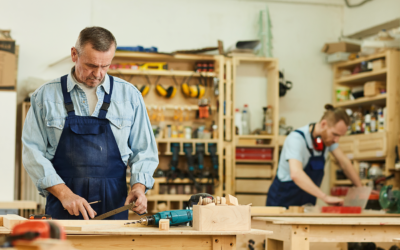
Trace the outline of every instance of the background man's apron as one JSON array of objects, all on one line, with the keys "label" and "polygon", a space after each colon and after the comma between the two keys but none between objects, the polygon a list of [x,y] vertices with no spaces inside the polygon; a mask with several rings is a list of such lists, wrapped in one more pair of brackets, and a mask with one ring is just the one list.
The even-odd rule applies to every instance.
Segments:
[{"label": "background man's apron", "polygon": [[[292,181],[281,182],[277,176],[276,176],[269,190],[267,198],[267,206],[282,206],[286,207],[291,206],[301,206],[310,203],[314,205],[316,204],[316,197],[311,195],[300,188]],[[304,172],[308,175],[317,186],[320,187],[324,174],[325,156],[325,149],[320,156],[314,156],[313,150],[308,147],[306,138],[302,131],[297,130],[293,132],[301,134],[305,141],[307,149],[309,150],[311,156],[305,168],[304,167]]]}]

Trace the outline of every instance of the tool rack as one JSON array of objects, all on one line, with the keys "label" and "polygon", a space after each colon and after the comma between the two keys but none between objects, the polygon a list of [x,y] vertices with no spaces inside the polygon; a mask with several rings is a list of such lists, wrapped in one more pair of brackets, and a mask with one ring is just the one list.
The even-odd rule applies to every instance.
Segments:
[{"label": "tool rack", "polygon": [[[214,180],[214,194],[222,196],[224,192],[224,169],[232,167],[224,161],[223,116],[224,91],[222,82],[224,77],[224,57],[219,55],[197,55],[175,54],[177,55],[117,51],[111,64],[121,64],[134,63],[139,64],[153,62],[162,62],[168,64],[168,70],[146,70],[121,68],[108,70],[108,74],[121,78],[135,85],[139,88],[145,84],[150,87],[148,94],[143,97],[152,125],[159,125],[161,121],[155,121],[155,113],[162,112],[164,125],[179,125],[195,127],[203,124],[209,129],[213,120],[218,127],[218,138],[204,139],[165,138],[165,133],[161,138],[156,137],[159,154],[159,169],[167,170],[172,157],[171,143],[178,143],[180,147],[178,169],[187,170],[187,164],[183,145],[188,143],[192,144],[194,155],[196,151],[196,143],[203,143],[205,147],[204,164],[205,169],[211,168],[211,162],[208,150],[208,143],[216,143],[219,167],[219,178]],[[178,189],[188,191],[188,186],[193,185],[189,178],[169,180],[165,177],[155,177],[155,183],[153,189],[148,191],[147,195],[148,201],[148,211],[154,213],[159,211],[159,204],[164,203],[163,208],[168,209],[182,209],[185,203],[193,192],[177,193]],[[189,80],[191,76],[190,84],[197,84],[200,77],[207,80],[206,92],[204,97],[209,99],[212,112],[209,118],[203,119],[195,118],[198,111],[198,99],[185,97],[181,90],[181,86],[176,86],[176,83],[181,84],[185,78]],[[155,83],[159,77],[158,83],[166,88],[174,85],[177,89],[176,95],[171,100],[157,94]],[[197,62],[212,62],[214,66],[214,72],[194,72],[195,66]],[[209,87],[212,83],[213,78],[219,78],[219,96],[214,95],[213,89]],[[175,112],[182,112],[184,117],[181,121],[173,119]],[[206,178],[195,180],[201,185],[210,181]],[[171,193],[169,188],[175,188],[175,192]],[[128,175],[127,182],[130,179]]]},{"label": "tool rack", "polygon": [[[338,63],[333,66],[333,72],[334,76],[333,83],[333,106],[338,107],[356,110],[360,107],[364,108],[368,108],[373,104],[387,108],[385,127],[385,131],[366,134],[360,134],[343,136],[339,142],[339,146],[346,155],[352,162],[358,174],[360,162],[377,162],[386,164],[383,173],[386,177],[395,171],[394,167],[395,161],[395,146],[399,143],[400,121],[399,109],[400,74],[398,69],[400,62],[400,52],[396,50],[386,50],[386,51],[353,60]],[[362,97],[358,99],[338,102],[336,99],[336,88],[344,86],[349,87],[360,86],[369,81],[383,81],[386,85],[386,93],[377,95],[372,97]],[[342,77],[339,73],[343,70],[350,70],[362,62],[373,60],[384,60],[387,67]],[[347,179],[343,180],[336,179],[336,172],[339,168],[338,164],[335,159],[331,156],[330,179],[330,187],[348,186],[352,185],[351,181]],[[387,182],[398,187],[397,175],[395,180],[393,179]],[[361,179],[364,186],[371,180],[367,179]]]}]

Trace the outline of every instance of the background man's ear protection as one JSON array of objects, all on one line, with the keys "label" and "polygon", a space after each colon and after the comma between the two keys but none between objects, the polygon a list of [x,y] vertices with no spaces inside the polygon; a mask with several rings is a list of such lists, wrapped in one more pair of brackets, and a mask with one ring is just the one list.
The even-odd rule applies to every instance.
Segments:
[{"label": "background man's ear protection", "polygon": [[204,96],[205,92],[205,87],[201,85],[201,80],[199,79],[200,84],[192,85],[188,85],[189,82],[192,76],[191,74],[187,82],[184,81],[187,79],[184,79],[181,85],[181,89],[183,93],[186,97],[196,98],[200,99]]},{"label": "background man's ear protection", "polygon": [[312,125],[311,135],[313,146],[316,151],[323,151],[325,150],[325,146],[322,140],[321,136],[317,136],[315,139],[313,136],[313,134],[315,127],[316,124],[314,122]]},{"label": "background man's ear protection", "polygon": [[170,99],[174,97],[176,93],[176,87],[174,86],[170,86],[166,88],[160,84],[158,84],[158,82],[161,76],[159,76],[156,81],[155,86],[156,84],[156,90],[158,94],[162,96]]}]

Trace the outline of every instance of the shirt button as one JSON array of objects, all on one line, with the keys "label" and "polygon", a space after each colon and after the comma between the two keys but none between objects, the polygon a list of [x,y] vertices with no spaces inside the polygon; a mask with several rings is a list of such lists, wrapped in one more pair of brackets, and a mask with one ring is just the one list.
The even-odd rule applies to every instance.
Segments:
[{"label": "shirt button", "polygon": [[62,128],[62,125],[59,125],[60,128]]},{"label": "shirt button", "polygon": [[82,102],[85,103],[85,101]]},{"label": "shirt button", "polygon": [[121,124],[118,126],[121,127],[123,125]]}]

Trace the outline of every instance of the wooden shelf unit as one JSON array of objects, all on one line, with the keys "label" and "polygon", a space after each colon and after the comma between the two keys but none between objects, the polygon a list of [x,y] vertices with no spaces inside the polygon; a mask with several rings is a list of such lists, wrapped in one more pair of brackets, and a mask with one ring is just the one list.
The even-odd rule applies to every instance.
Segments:
[{"label": "wooden shelf unit", "polygon": [[[279,143],[281,139],[278,134],[279,130],[279,72],[278,59],[274,58],[254,57],[244,57],[234,56],[231,58],[227,59],[226,66],[227,70],[226,79],[226,89],[230,92],[226,99],[226,116],[233,119],[226,120],[225,126],[230,126],[232,133],[232,138],[228,138],[232,140],[232,158],[234,162],[232,171],[227,174],[225,178],[229,179],[232,185],[226,188],[230,193],[234,193],[242,203],[251,203],[255,206],[265,206],[267,194],[269,188],[276,173],[278,165]],[[246,69],[246,75],[251,75],[252,73],[247,71],[247,67],[254,64],[261,64],[267,84],[267,93],[265,93],[267,101],[267,105],[271,105],[273,109],[273,134],[269,135],[235,135],[235,126],[233,121],[234,111],[237,106],[235,97],[239,74],[238,69],[242,64]],[[236,159],[236,147],[245,147],[257,149],[264,148],[273,149],[272,160],[256,160]],[[263,144],[246,145],[240,144],[239,139],[245,139],[264,140]]]},{"label": "wooden shelf unit", "polygon": [[[196,155],[196,143],[203,143],[205,148],[204,163],[205,170],[212,167],[210,155],[208,151],[208,143],[215,143],[217,146],[217,151],[219,166],[219,179],[215,179],[214,194],[219,196],[223,195],[224,168],[231,168],[228,161],[223,159],[225,155],[223,123],[222,104],[224,101],[223,97],[224,65],[224,56],[215,55],[157,54],[153,53],[125,52],[117,51],[112,63],[131,63],[164,62],[168,64],[168,70],[139,70],[123,69],[109,70],[107,74],[122,78],[131,83],[139,88],[144,85],[150,85],[150,91],[143,99],[146,105],[152,125],[160,125],[160,121],[152,118],[152,113],[161,111],[165,117],[162,125],[191,126],[194,130],[197,126],[204,125],[209,129],[213,121],[218,127],[218,138],[204,139],[165,138],[165,133],[160,138],[156,137],[159,154],[160,163],[158,168],[164,171],[169,169],[169,165],[172,158],[171,143],[179,143],[180,148],[178,168],[186,172],[187,166],[187,162],[183,146],[188,143],[192,144],[193,148],[193,155]],[[207,79],[206,93],[204,97],[209,99],[212,112],[210,118],[202,120],[195,117],[198,110],[198,98],[188,98],[183,95],[180,84],[191,76],[190,85],[198,84],[200,79]],[[188,179],[177,179],[167,182],[165,177],[156,177],[154,187],[147,195],[149,201],[152,200],[158,202],[168,200],[167,205],[167,209],[174,209],[181,208],[182,204],[182,200],[171,200],[167,197],[184,197],[185,202],[189,199],[190,195],[176,194],[160,194],[160,185],[164,184],[177,185],[186,184],[191,185],[192,181]],[[173,86],[177,88],[176,95],[170,99],[160,96],[156,93],[155,82],[159,78],[158,83],[166,88]],[[214,72],[194,72],[196,62],[212,62],[214,65]],[[181,121],[173,119],[174,113],[176,109],[183,110],[183,115],[185,119]],[[218,78],[220,96],[214,96],[213,82],[213,78]],[[205,178],[196,182],[206,185],[209,180]],[[151,205],[149,204],[152,210],[156,211],[156,204]],[[172,205],[175,201],[180,202],[178,207]],[[220,104],[220,110],[217,110],[217,100]]]},{"label": "wooden shelf unit", "polygon": [[[400,128],[400,113],[398,112],[400,107],[400,74],[399,70],[400,64],[400,52],[396,50],[387,50],[387,51],[350,61],[338,63],[333,66],[334,76],[339,76],[341,70],[350,70],[363,61],[379,59],[384,59],[386,63],[386,67],[382,69],[376,69],[369,72],[365,72],[350,76],[334,79],[333,88],[333,104],[335,107],[348,108],[355,110],[359,107],[370,109],[371,105],[375,105],[387,108],[385,126],[385,131],[367,134],[362,134],[343,136],[339,142],[339,146],[345,154],[351,161],[359,174],[359,162],[377,162],[386,164],[383,173],[386,177],[394,169],[395,157],[395,146],[398,145]],[[386,84],[387,93],[378,95],[373,97],[364,97],[354,100],[337,102],[336,97],[336,88],[344,86],[350,87],[357,86],[361,86],[368,81],[384,81]],[[334,186],[351,185],[350,180],[336,180],[336,170],[340,169],[335,160],[331,156],[330,179],[330,187]],[[393,179],[386,183],[399,186]],[[365,186],[370,180],[363,178],[362,182]]]}]

